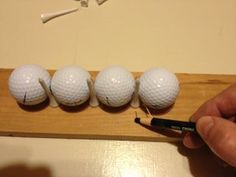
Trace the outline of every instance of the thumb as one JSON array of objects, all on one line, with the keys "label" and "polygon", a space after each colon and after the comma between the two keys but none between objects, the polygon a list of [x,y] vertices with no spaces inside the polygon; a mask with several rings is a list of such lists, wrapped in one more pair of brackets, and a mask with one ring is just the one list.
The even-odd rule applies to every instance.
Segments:
[{"label": "thumb", "polygon": [[236,125],[235,123],[225,119],[217,117],[211,116],[201,117],[197,122],[197,130],[200,135],[204,141],[205,141],[212,151],[222,159],[231,165],[235,167],[236,167]]}]

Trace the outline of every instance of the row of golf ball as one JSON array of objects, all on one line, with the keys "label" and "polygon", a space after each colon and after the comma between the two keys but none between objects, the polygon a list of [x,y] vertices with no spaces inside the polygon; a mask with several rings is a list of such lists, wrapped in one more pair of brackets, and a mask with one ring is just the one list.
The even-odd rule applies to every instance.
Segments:
[{"label": "row of golf ball", "polygon": [[[35,105],[40,103],[47,99],[47,95],[45,91],[39,83],[39,78],[44,81],[56,99],[58,103],[68,106],[77,106],[87,101],[91,95],[90,96],[90,91],[88,84],[88,80],[91,79],[91,75],[84,69],[79,66],[67,66],[60,69],[55,72],[51,79],[50,75],[47,70],[38,65],[24,65],[17,68],[11,73],[8,84],[11,95],[20,103],[26,105]],[[143,73],[139,79],[139,84],[138,95],[141,101],[148,107],[156,109],[162,109],[168,107],[174,103],[179,92],[179,82],[174,73],[162,68],[154,68]],[[111,66],[113,67],[108,67],[98,73],[94,83],[94,88],[96,95],[96,97],[102,104],[113,107],[119,107],[125,105],[130,102],[134,94],[135,88],[135,80],[132,74],[125,68],[118,66]]]}]

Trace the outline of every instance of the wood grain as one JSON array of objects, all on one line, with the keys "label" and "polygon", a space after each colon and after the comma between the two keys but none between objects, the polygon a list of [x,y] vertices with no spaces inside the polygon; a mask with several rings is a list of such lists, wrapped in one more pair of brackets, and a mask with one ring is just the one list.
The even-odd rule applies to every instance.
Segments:
[{"label": "wood grain", "polygon": [[[89,107],[87,103],[79,107],[73,108],[60,107],[56,108],[49,107],[47,101],[39,105],[30,107],[18,105],[11,96],[8,90],[8,79],[12,70],[10,69],[0,69],[0,135],[9,136],[47,137],[66,138],[77,138],[100,139],[131,140],[156,141],[174,141],[180,138],[182,136],[174,131],[155,129],[150,129],[146,127],[143,127],[134,123],[134,113],[136,110],[140,117],[147,117],[143,109],[134,109],[128,106],[118,109],[113,109],[102,106],[95,108]],[[180,82],[180,93],[175,103],[170,109],[157,112],[152,113],[161,117],[182,120],[187,120],[201,104],[221,91],[236,81],[236,75],[220,75],[186,74],[176,74]],[[95,79],[97,72],[90,72]],[[136,78],[142,73],[133,73]],[[49,72],[53,74],[54,70]]]}]

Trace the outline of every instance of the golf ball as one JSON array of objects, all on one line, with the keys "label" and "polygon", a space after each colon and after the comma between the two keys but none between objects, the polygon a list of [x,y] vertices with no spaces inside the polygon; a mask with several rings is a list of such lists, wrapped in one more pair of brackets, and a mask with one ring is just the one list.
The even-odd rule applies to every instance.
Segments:
[{"label": "golf ball", "polygon": [[55,72],[52,79],[51,84],[51,89],[53,94],[56,98],[57,101],[62,104],[68,106],[76,106],[81,104],[85,102],[89,99],[89,93],[90,95],[89,88],[87,83],[87,79],[90,79],[90,75],[87,71],[82,68],[78,66],[67,66],[62,68]]},{"label": "golf ball", "polygon": [[161,68],[155,68],[145,72],[140,78],[140,82],[139,95],[142,102],[148,107],[155,109],[161,109],[166,108],[170,106],[174,103],[179,92],[179,82],[176,76],[171,72],[165,69]]},{"label": "golf ball", "polygon": [[8,81],[9,90],[11,94],[16,100],[18,102],[25,105],[35,105],[40,103],[44,101],[47,97],[46,93],[42,87],[39,82],[39,78],[43,79],[48,87],[50,86],[50,79],[51,81],[50,75],[47,70],[38,65],[23,65],[23,66],[16,68],[11,74]]},{"label": "golf ball", "polygon": [[95,81],[95,89],[97,96],[98,99],[104,104],[111,107],[119,107],[124,105],[128,103],[131,99],[134,91],[135,85],[135,81],[133,76],[129,71],[122,67],[116,66],[112,66],[105,69],[98,74]]}]

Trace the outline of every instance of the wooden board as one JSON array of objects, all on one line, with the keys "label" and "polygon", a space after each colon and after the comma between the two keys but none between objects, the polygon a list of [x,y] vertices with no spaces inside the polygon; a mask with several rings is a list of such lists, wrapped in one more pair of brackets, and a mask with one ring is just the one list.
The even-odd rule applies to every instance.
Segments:
[{"label": "wooden board", "polygon": [[[48,106],[48,102],[32,107],[21,106],[16,103],[9,93],[8,88],[8,79],[12,70],[8,69],[0,69],[0,135],[15,136],[44,137],[71,138],[105,139],[128,140],[165,141],[169,141],[178,139],[181,136],[175,132],[171,131],[157,129],[153,130],[143,127],[134,123],[135,111],[137,112],[140,117],[146,117],[143,109],[134,109],[129,106],[124,107],[120,109],[109,109],[103,106],[96,108],[92,108],[85,104],[82,106],[74,108],[66,108],[64,107],[52,108]],[[155,115],[159,115],[161,117],[182,120],[187,120],[201,104],[221,91],[236,81],[236,75],[211,75],[189,74],[177,74],[177,76],[180,81],[180,93],[174,105],[168,110],[154,113]],[[94,78],[98,72],[91,72]],[[133,73],[137,77],[142,73]],[[50,71],[52,75],[54,71]]]}]

